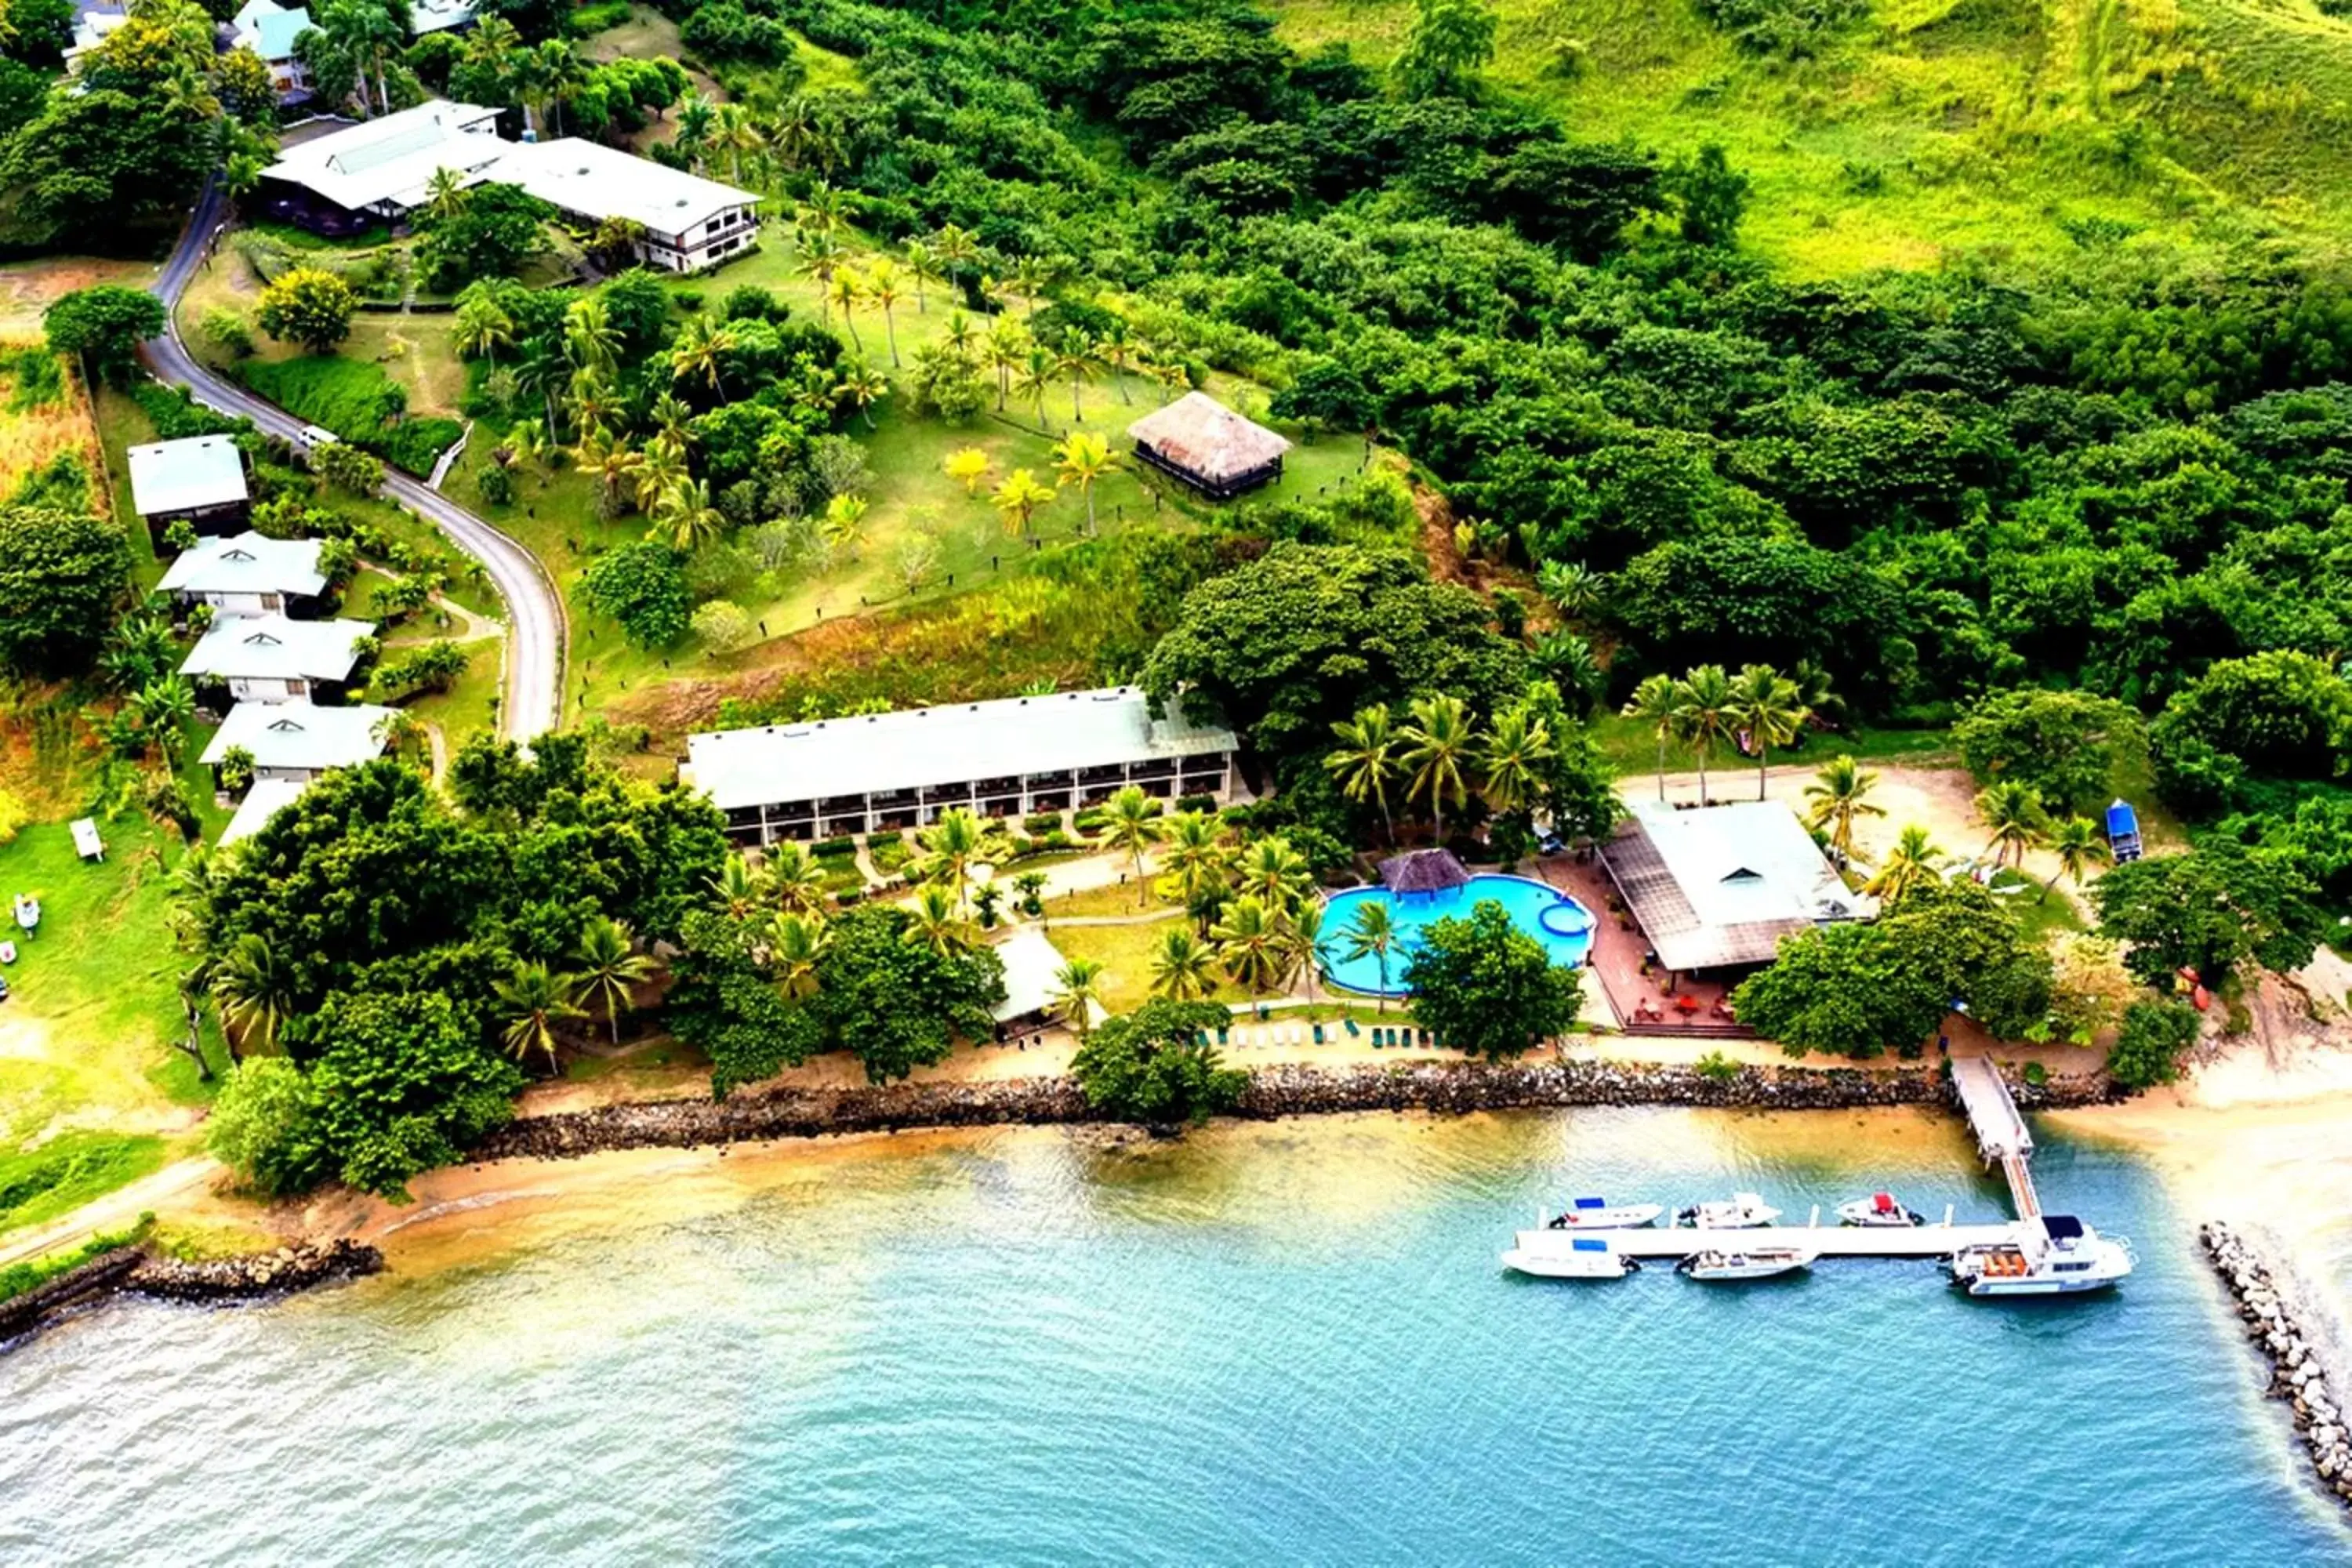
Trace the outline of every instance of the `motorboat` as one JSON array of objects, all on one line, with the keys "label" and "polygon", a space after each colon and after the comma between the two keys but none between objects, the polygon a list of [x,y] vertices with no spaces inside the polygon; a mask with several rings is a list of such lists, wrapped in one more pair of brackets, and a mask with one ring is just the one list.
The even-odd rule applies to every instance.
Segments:
[{"label": "motorboat", "polygon": [[1749,1228],[1771,1225],[1780,1217],[1780,1211],[1769,1205],[1756,1193],[1738,1192],[1727,1201],[1708,1201],[1686,1207],[1676,1214],[1677,1224],[1704,1228]]},{"label": "motorboat", "polygon": [[1878,1192],[1866,1198],[1854,1200],[1840,1205],[1837,1212],[1844,1225],[1867,1227],[1913,1227],[1926,1223],[1922,1216],[1902,1205],[1889,1193]]},{"label": "motorboat", "polygon": [[1946,1265],[1955,1285],[1972,1296],[1985,1298],[2038,1296],[2087,1292],[2111,1288],[2132,1272],[2137,1260],[2128,1238],[2104,1237],[2075,1216],[2051,1215],[2020,1222],[2012,1240],[1962,1247]]},{"label": "motorboat", "polygon": [[1708,1282],[1735,1282],[1771,1278],[1807,1268],[1816,1255],[1798,1247],[1768,1246],[1744,1248],[1707,1248],[1685,1258],[1676,1267],[1692,1279]]},{"label": "motorboat", "polygon": [[1617,1251],[1604,1236],[1565,1236],[1548,1230],[1518,1233],[1518,1245],[1500,1254],[1500,1260],[1506,1267],[1529,1276],[1550,1279],[1617,1279],[1639,1270],[1639,1261]]},{"label": "motorboat", "polygon": [[1663,1205],[1650,1204],[1612,1205],[1600,1196],[1580,1196],[1574,1199],[1570,1208],[1546,1221],[1548,1229],[1597,1230],[1635,1228],[1651,1226],[1665,1212]]}]

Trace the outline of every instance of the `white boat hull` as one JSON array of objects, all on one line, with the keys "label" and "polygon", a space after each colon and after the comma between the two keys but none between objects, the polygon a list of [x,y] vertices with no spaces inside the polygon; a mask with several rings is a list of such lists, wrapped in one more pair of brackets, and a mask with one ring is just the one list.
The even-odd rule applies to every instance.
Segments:
[{"label": "white boat hull", "polygon": [[2095,1292],[2114,1289],[2120,1281],[2120,1277],[2063,1279],[2029,1277],[2014,1279],[1979,1278],[1959,1282],[1971,1297],[1986,1299],[2046,1296]]},{"label": "white boat hull", "polygon": [[1547,1228],[1558,1231],[1577,1232],[1647,1227],[1664,1214],[1664,1205],[1621,1205],[1592,1209],[1572,1209],[1562,1213],[1548,1223]]},{"label": "white boat hull", "polygon": [[1741,1258],[1721,1263],[1705,1262],[1696,1258],[1685,1261],[1684,1270],[1693,1280],[1710,1283],[1736,1283],[1774,1278],[1807,1268],[1812,1260],[1809,1255],[1797,1254]]},{"label": "white boat hull", "polygon": [[1498,1255],[1505,1267],[1534,1278],[1578,1279],[1618,1279],[1638,1268],[1638,1263],[1613,1253],[1583,1253],[1514,1247]]}]

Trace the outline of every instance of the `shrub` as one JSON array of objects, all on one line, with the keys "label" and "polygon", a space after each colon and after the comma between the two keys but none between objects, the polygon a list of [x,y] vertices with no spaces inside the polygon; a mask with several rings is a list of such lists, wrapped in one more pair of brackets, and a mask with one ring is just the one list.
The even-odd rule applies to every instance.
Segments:
[{"label": "shrub", "polygon": [[19,798],[8,791],[0,790],[0,847],[13,842],[18,833],[29,819],[29,812]]},{"label": "shrub", "polygon": [[2173,1001],[2142,1001],[2126,1007],[2118,1037],[2108,1053],[2107,1072],[2118,1083],[2135,1090],[2171,1081],[2178,1076],[2179,1058],[2196,1039],[2200,1026],[2200,1016],[2192,1007]]},{"label": "shrub", "polygon": [[573,37],[586,37],[626,24],[630,16],[629,0],[602,0],[602,3],[583,5],[572,10],[565,19],[564,29]]},{"label": "shrub", "polygon": [[142,381],[131,387],[131,395],[154,428],[159,439],[167,440],[250,430],[250,423],[241,418],[233,418],[195,404],[187,389],[165,387],[159,383]]},{"label": "shrub", "polygon": [[810,856],[818,858],[854,858],[856,846],[853,836],[842,836],[814,842],[809,847]]},{"label": "shrub", "polygon": [[312,453],[311,461],[318,473],[327,481],[357,496],[373,496],[383,484],[383,465],[379,459],[352,444],[338,441],[322,447]]},{"label": "shrub", "polygon": [[374,444],[388,462],[418,478],[429,477],[443,452],[461,437],[464,428],[457,420],[442,417],[403,420]]},{"label": "shrub", "polygon": [[299,343],[310,353],[322,354],[347,337],[357,302],[352,288],[342,278],[319,268],[306,266],[289,270],[263,290],[258,302],[257,319],[263,330],[280,341]]},{"label": "shrub", "polygon": [[697,607],[692,615],[690,624],[694,633],[712,654],[722,655],[745,647],[756,639],[757,628],[751,616],[739,605],[724,599],[713,599]]},{"label": "shrub", "polygon": [[256,352],[250,328],[243,313],[223,307],[217,307],[205,313],[201,323],[201,330],[206,341],[218,350],[237,359],[247,359]]},{"label": "shrub", "polygon": [[1695,1064],[1696,1072],[1711,1081],[1718,1083],[1727,1083],[1737,1079],[1741,1071],[1740,1065],[1718,1050],[1709,1052]]},{"label": "shrub", "polygon": [[1053,832],[1061,829],[1062,822],[1060,814],[1053,812],[1038,812],[1024,817],[1023,823],[1024,829],[1033,836]]},{"label": "shrub", "polygon": [[461,644],[437,639],[382,663],[371,684],[379,699],[397,698],[420,690],[446,693],[464,673],[472,660]]},{"label": "shrub", "polygon": [[2021,1075],[2024,1082],[2028,1087],[2040,1088],[2047,1084],[2049,1075],[2046,1067],[2039,1061],[2028,1061],[2023,1067]]}]

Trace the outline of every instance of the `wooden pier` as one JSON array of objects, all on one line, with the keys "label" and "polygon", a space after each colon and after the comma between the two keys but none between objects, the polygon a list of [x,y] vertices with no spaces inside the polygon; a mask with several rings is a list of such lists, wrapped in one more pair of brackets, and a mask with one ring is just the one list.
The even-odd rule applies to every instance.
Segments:
[{"label": "wooden pier", "polygon": [[2010,1185],[2014,1207],[2021,1219],[2036,1219],[2042,1214],[2029,1169],[2033,1140],[1996,1064],[1985,1057],[1960,1057],[1951,1060],[1952,1074],[1965,1111],[1988,1167],[1999,1165]]}]

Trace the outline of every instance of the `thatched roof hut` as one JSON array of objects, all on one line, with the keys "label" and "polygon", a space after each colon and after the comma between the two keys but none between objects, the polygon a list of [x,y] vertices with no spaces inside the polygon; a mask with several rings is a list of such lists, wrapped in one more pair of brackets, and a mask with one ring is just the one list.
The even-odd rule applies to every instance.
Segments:
[{"label": "thatched roof hut", "polygon": [[1201,392],[1192,392],[1132,424],[1129,431],[1139,458],[1214,500],[1226,500],[1279,478],[1289,440],[1244,417]]},{"label": "thatched roof hut", "polygon": [[1393,893],[1402,894],[1440,892],[1462,886],[1472,879],[1459,859],[1448,850],[1433,848],[1407,852],[1381,861],[1378,868],[1382,883]]}]

